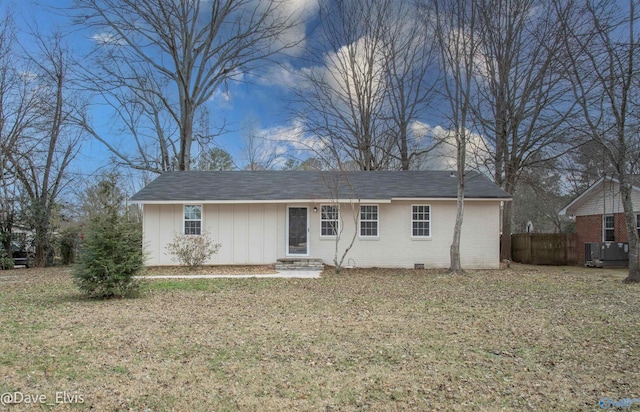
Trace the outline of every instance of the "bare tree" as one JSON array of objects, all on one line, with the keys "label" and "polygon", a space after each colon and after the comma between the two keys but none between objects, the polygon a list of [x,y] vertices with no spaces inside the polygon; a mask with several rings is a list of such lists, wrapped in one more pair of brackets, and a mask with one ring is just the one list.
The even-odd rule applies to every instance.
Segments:
[{"label": "bare tree", "polygon": [[435,89],[440,75],[437,70],[437,49],[426,25],[420,22],[420,9],[414,3],[398,2],[384,5],[391,8],[386,15],[388,20],[385,25],[384,40],[382,44],[386,86],[385,117],[388,123],[386,129],[395,145],[395,149],[392,153],[400,163],[401,170],[409,170],[414,161],[430,152],[438,145],[439,141],[418,142],[411,129],[412,124],[425,115],[435,94]]},{"label": "bare tree", "polygon": [[[265,59],[302,41],[298,38],[290,40],[284,36],[296,23],[279,0],[266,0],[257,3],[251,0],[214,0],[205,2],[198,0],[75,0],[72,11],[78,22],[94,30],[95,49],[90,58],[90,70],[99,80],[92,84],[116,110],[137,142],[138,159],[131,159],[129,154],[121,152],[114,143],[107,146],[123,163],[149,170],[156,170],[174,167],[179,170],[187,170],[191,163],[191,150],[195,135],[195,123],[214,93],[231,81],[239,79],[243,72],[253,69]],[[155,159],[148,160],[146,136],[136,135],[137,121],[143,118],[150,121],[148,130],[155,143],[151,146],[160,151]],[[87,118],[80,118],[81,123],[104,144],[111,140],[100,135]]]},{"label": "bare tree", "polygon": [[324,0],[320,7],[321,39],[311,48],[312,66],[298,71],[302,78],[297,87],[297,98],[294,113],[296,118],[305,118],[306,131],[321,141],[314,151],[316,156],[332,167],[343,171],[349,164],[355,164],[359,170],[399,169],[408,170],[418,157],[433,148],[430,139],[412,134],[412,125],[426,113],[437,79],[432,41],[419,16],[419,8],[412,3],[389,0],[368,0],[353,2],[339,2]]},{"label": "bare tree", "polygon": [[11,164],[29,202],[27,214],[29,223],[35,234],[35,265],[40,266],[46,265],[46,254],[50,247],[49,239],[52,232],[52,218],[59,206],[57,202],[67,180],[67,172],[70,164],[79,149],[80,131],[71,124],[70,119],[82,109],[82,102],[77,101],[74,95],[69,93],[69,68],[73,63],[61,37],[57,34],[47,37],[36,33],[33,38],[38,48],[37,52],[29,56],[31,82],[37,100],[35,118],[29,130],[19,136],[16,142],[17,150],[9,152],[7,158]]},{"label": "bare tree", "polygon": [[366,0],[355,2],[344,2],[322,1],[320,8],[320,19],[322,26],[322,39],[312,53],[315,66],[303,71],[302,89],[297,92],[300,110],[296,117],[306,118],[307,131],[322,141],[322,147],[336,163],[354,161],[361,170],[386,169],[392,160],[391,154],[394,143],[386,131],[383,112],[386,86],[384,61],[385,27],[392,2],[388,0]]},{"label": "bare tree", "polygon": [[250,125],[242,151],[242,159],[244,162],[243,170],[258,171],[269,170],[277,168],[284,160],[284,156],[286,149],[276,140],[270,140],[264,137],[258,136],[253,126]]},{"label": "bare tree", "polygon": [[565,181],[568,185],[567,189],[573,198],[577,196],[594,184],[604,175],[613,176],[614,170],[608,157],[602,149],[600,143],[588,139],[585,143],[576,148],[566,155],[559,159],[560,163],[559,168],[566,177]]},{"label": "bare tree", "polygon": [[[149,71],[144,77],[134,77],[129,79],[129,84],[125,87],[118,79],[126,76],[118,66],[104,65],[111,71],[105,75],[93,68],[84,74],[84,79],[81,83],[84,90],[99,95],[107,107],[98,109],[103,112],[114,111],[109,120],[115,125],[106,136],[95,124],[87,112],[76,120],[93,138],[105,145],[114,157],[114,163],[134,169],[159,173],[164,171],[178,169],[179,139],[177,126],[164,106],[161,96],[164,90]],[[117,141],[112,140],[111,132],[126,137],[130,144],[119,145]]]},{"label": "bare tree", "polygon": [[[322,219],[329,227],[321,227],[320,231],[326,231],[326,233],[321,233],[322,236],[334,236],[334,256],[333,261],[336,274],[340,274],[343,267],[344,261],[352,248],[358,235],[358,223],[360,216],[360,198],[352,186],[347,173],[341,170],[340,171],[329,171],[321,173],[321,177],[332,201],[332,205],[323,205],[320,211]],[[350,217],[350,222],[352,221],[354,230],[350,239],[344,237],[345,221],[345,214]],[[348,203],[342,202],[343,199],[348,199]],[[346,240],[346,246],[342,241]]]},{"label": "bare tree", "polygon": [[613,168],[615,177],[619,183],[629,242],[629,271],[625,282],[640,282],[640,244],[636,227],[632,197],[633,183],[631,173],[638,168],[640,160],[640,119],[637,112],[640,106],[639,69],[637,61],[640,44],[640,40],[635,23],[640,19],[640,12],[635,1],[621,2],[611,0],[597,1],[583,1],[555,2],[556,10],[561,17],[565,50],[562,61],[566,64],[572,84],[574,97],[582,113],[583,122],[576,126],[594,142],[598,144]]},{"label": "bare tree", "polygon": [[19,50],[16,50],[17,40],[14,21],[11,13],[7,12],[0,20],[0,241],[8,256],[11,257],[11,245],[13,228],[18,219],[22,209],[20,187],[15,168],[10,159],[21,151],[19,144],[21,137],[28,133],[38,117],[38,106],[39,98],[35,84],[32,80],[32,74],[21,65],[22,60],[19,55]]},{"label": "bare tree", "polygon": [[528,222],[532,223],[535,232],[550,233],[561,233],[571,226],[569,221],[563,216],[559,216],[559,211],[571,200],[571,196],[566,194],[562,186],[561,168],[556,160],[540,163],[522,172],[513,193],[513,214],[512,219],[513,225],[520,232],[527,232]]},{"label": "bare tree", "polygon": [[199,155],[197,160],[195,169],[198,170],[227,171],[236,169],[232,156],[224,149],[218,147],[214,147],[203,151]]},{"label": "bare tree", "polygon": [[[481,127],[486,147],[481,148],[488,154],[488,167],[493,170],[494,181],[507,192],[513,194],[521,172],[526,169],[555,158],[566,152],[571,137],[567,132],[567,118],[573,112],[569,85],[563,81],[563,71],[558,57],[562,46],[558,20],[549,1],[519,0],[481,0],[476,2],[478,13],[477,33],[480,44],[479,67],[476,77],[475,100],[471,107],[474,117]],[[505,202],[502,217],[501,258],[511,259],[511,238],[512,202]]]},{"label": "bare tree", "polygon": [[477,35],[477,25],[478,13],[475,1],[461,0],[433,0],[433,19],[429,21],[431,25],[431,30],[436,36],[440,54],[440,63],[443,74],[442,85],[444,96],[449,105],[447,113],[456,147],[457,187],[457,198],[456,219],[450,253],[450,272],[455,273],[461,272],[460,242],[464,212],[464,196],[466,156],[472,100],[472,88],[479,58],[479,50],[480,44]]}]

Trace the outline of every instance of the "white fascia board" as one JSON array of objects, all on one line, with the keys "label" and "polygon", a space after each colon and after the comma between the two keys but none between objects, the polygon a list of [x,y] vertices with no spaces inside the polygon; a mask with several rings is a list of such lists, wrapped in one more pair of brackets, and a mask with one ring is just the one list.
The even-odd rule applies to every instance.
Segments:
[{"label": "white fascia board", "polygon": [[[391,201],[457,201],[457,197],[425,197],[423,198],[392,198]],[[512,201],[512,198],[477,198],[465,197],[464,200],[467,201],[486,201],[495,202]]]},{"label": "white fascia board", "polygon": [[156,200],[152,201],[146,200],[130,201],[131,204],[164,204],[231,204],[291,204],[296,203],[300,204],[329,203],[349,203],[353,202],[358,203],[376,203],[380,204],[387,203],[391,203],[391,199],[310,199],[286,199],[282,200],[169,200]]},{"label": "white fascia board", "polygon": [[310,203],[357,203],[380,204],[387,204],[391,203],[392,199],[351,199],[347,198],[345,199],[318,199],[308,200],[305,202]]}]

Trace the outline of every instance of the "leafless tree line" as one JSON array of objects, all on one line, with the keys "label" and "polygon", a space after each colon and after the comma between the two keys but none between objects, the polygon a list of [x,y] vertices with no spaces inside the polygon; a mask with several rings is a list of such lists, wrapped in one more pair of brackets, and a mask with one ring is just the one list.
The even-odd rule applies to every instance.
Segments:
[{"label": "leafless tree line", "polygon": [[410,3],[387,0],[365,0],[356,2],[321,1],[319,16],[321,23],[320,32],[310,48],[310,66],[298,73],[300,80],[296,93],[294,116],[305,119],[306,132],[314,136],[321,144],[313,153],[332,168],[356,168],[362,170],[398,169],[406,170],[417,165],[420,157],[433,148],[433,144],[422,142],[423,136],[411,129],[428,109],[438,77],[435,50],[425,25],[420,23],[419,8]]},{"label": "leafless tree line", "polygon": [[[458,150],[458,165],[462,162],[460,140],[462,120],[460,108],[469,103],[471,129],[481,134],[486,163],[496,183],[512,194],[522,174],[543,163],[548,163],[583,145],[595,145],[606,159],[620,185],[630,244],[629,281],[640,281],[638,238],[632,200],[632,173],[637,170],[640,151],[640,137],[638,133],[638,66],[636,62],[639,39],[634,25],[639,16],[634,2],[600,1],[566,1],[488,0],[484,1],[432,0],[435,21],[453,21],[450,16],[455,15],[457,25],[438,30],[439,47],[447,52],[463,50],[454,66],[465,68],[472,64],[472,76],[460,77],[447,58],[441,61],[445,77],[444,88],[451,107],[449,115]],[[502,254],[510,258],[511,204],[506,203],[503,212]],[[457,30],[463,32],[462,38],[450,35]],[[451,93],[451,81],[456,91]]]},{"label": "leafless tree line", "polygon": [[[634,2],[579,0],[422,0],[414,3],[385,0],[338,1],[320,0],[317,29],[307,40],[305,67],[296,69],[300,79],[293,116],[304,119],[305,132],[316,140],[313,156],[326,167],[367,170],[420,168],[436,146],[452,146],[459,177],[458,239],[463,228],[464,171],[471,167],[479,168],[512,195],[523,173],[530,174],[539,165],[552,163],[587,146],[597,147],[597,157],[606,158],[621,185],[634,262],[638,261],[637,234],[633,229],[630,173],[639,167],[636,7]],[[65,182],[65,173],[76,153],[81,132],[105,144],[117,162],[131,168],[153,172],[188,169],[192,164],[192,146],[206,145],[227,127],[208,106],[209,99],[280,53],[302,44],[305,35],[290,36],[301,23],[285,1],[216,0],[208,2],[193,0],[75,0],[72,10],[76,27],[92,30],[94,49],[79,62],[73,61],[60,37],[37,36],[38,51],[16,49],[10,19],[5,20],[0,41],[0,124],[3,203],[15,195],[14,189],[31,199],[32,216],[47,216]],[[121,143],[104,134],[88,109],[87,103],[109,106]],[[502,222],[503,234],[511,233],[511,204],[506,202]],[[502,258],[510,258],[510,236],[502,236]],[[438,136],[427,125],[442,124],[447,132]],[[629,277],[637,280],[640,275],[635,263]],[[452,246],[452,262],[460,254]]]},{"label": "leafless tree line", "polygon": [[32,43],[29,49],[17,41],[13,19],[10,15],[3,19],[0,36],[0,210],[2,225],[0,235],[5,249],[10,257],[13,226],[18,221],[34,232],[35,263],[40,266],[45,265],[54,224],[52,218],[59,207],[58,197],[68,183],[68,172],[79,147],[82,131],[71,119],[83,110],[83,103],[72,91],[70,70],[73,60],[60,34],[43,35],[34,31],[30,37]]},{"label": "leafless tree line", "polygon": [[263,63],[265,59],[300,42],[284,35],[298,24],[292,13],[278,0],[270,0],[257,3],[250,0],[217,0],[206,2],[195,0],[76,0],[71,10],[77,23],[92,30],[95,47],[86,60],[91,63],[85,67],[84,81],[92,91],[102,97],[101,103],[110,107],[131,140],[127,150],[115,145],[111,136],[104,136],[87,116],[77,119],[93,137],[107,145],[118,161],[129,167],[157,172],[168,170],[186,170],[190,168],[192,147],[195,142],[206,143],[224,129],[224,123],[218,125],[218,131],[211,133],[207,103],[216,93],[223,91],[228,82],[241,79],[244,73]]}]

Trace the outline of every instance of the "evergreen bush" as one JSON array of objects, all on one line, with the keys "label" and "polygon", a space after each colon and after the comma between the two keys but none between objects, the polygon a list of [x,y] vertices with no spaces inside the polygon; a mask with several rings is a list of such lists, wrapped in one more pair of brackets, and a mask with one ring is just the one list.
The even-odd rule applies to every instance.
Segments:
[{"label": "evergreen bush", "polygon": [[14,261],[8,255],[4,245],[7,234],[0,232],[0,270],[14,269]]},{"label": "evergreen bush", "polygon": [[14,262],[7,254],[5,249],[0,244],[0,270],[14,269]]},{"label": "evergreen bush", "polygon": [[140,224],[129,221],[122,207],[124,196],[118,191],[115,179],[111,178],[97,184],[103,193],[103,207],[101,212],[91,217],[86,227],[86,235],[79,259],[73,273],[75,285],[88,297],[102,299],[134,296],[139,288],[139,284],[134,277],[144,267],[144,258],[142,244],[142,232]]}]

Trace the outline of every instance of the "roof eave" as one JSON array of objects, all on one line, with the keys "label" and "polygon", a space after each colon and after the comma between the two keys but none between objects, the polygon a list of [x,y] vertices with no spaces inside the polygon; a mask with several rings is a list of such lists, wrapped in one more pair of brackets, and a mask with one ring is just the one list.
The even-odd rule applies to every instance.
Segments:
[{"label": "roof eave", "polygon": [[[131,204],[230,204],[272,204],[295,203],[349,203],[353,202],[362,203],[372,203],[387,204],[393,201],[431,201],[456,200],[456,197],[393,197],[385,199],[355,199],[351,198],[333,199],[326,198],[310,199],[296,199],[248,200],[233,199],[221,200],[210,199],[190,200],[142,200],[130,199]],[[511,197],[465,197],[465,200],[472,201],[512,201]]]},{"label": "roof eave", "polygon": [[278,204],[299,203],[303,203],[307,204],[312,203],[347,203],[355,201],[362,203],[391,203],[391,199],[323,199],[320,198],[316,199],[288,199],[256,200],[257,199],[245,200],[234,199],[218,200],[213,199],[205,200],[137,200],[131,199],[129,203],[136,204]]}]

